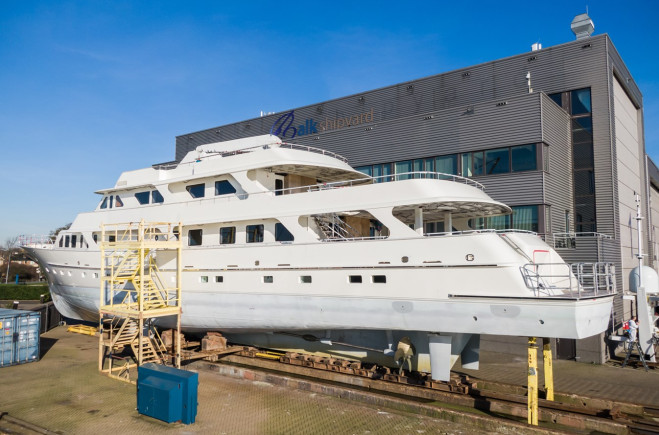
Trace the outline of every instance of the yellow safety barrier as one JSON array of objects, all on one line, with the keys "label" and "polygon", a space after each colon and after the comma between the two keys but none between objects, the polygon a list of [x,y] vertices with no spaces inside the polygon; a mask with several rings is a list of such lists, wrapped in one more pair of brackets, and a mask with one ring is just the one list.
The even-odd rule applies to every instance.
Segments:
[{"label": "yellow safety barrier", "polygon": [[97,328],[89,326],[83,325],[73,325],[67,328],[67,332],[71,332],[88,335],[93,336],[95,336],[97,332]]}]

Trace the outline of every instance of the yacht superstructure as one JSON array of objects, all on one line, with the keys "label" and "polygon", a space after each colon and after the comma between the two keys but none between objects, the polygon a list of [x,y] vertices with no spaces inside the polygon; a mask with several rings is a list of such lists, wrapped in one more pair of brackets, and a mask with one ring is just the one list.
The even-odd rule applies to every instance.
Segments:
[{"label": "yacht superstructure", "polygon": [[[98,320],[101,226],[141,221],[181,222],[184,248],[182,282],[182,327],[190,331],[221,331],[234,342],[283,349],[300,349],[394,365],[395,348],[400,341],[414,345],[413,368],[429,372],[431,360],[441,362],[442,370],[432,377],[443,378],[460,354],[464,365],[477,366],[480,334],[583,338],[605,331],[609,321],[615,282],[611,266],[601,264],[570,266],[536,234],[530,232],[474,230],[479,219],[510,213],[510,208],[488,197],[481,184],[467,178],[431,172],[418,172],[370,178],[350,167],[342,157],[322,150],[285,143],[275,136],[267,135],[197,147],[180,162],[123,173],[114,187],[96,192],[104,196],[95,211],[79,214],[69,229],[60,233],[53,244],[26,243],[24,247],[46,271],[54,302],[63,316],[93,321]],[[165,281],[175,279],[174,257],[163,252],[154,259]],[[441,230],[430,234],[423,231],[429,221]]]}]

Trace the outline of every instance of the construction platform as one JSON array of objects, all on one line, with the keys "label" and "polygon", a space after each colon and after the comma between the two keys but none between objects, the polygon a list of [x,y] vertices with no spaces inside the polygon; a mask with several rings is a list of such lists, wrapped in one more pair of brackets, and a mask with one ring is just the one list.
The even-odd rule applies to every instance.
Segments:
[{"label": "construction platform", "polygon": [[[254,434],[365,433],[492,433],[491,429],[478,425],[478,416],[469,417],[475,424],[451,422],[418,414],[392,410],[375,401],[367,403],[350,400],[347,395],[338,397],[302,390],[292,389],[254,380],[237,370],[235,375],[227,376],[200,369],[206,364],[193,364],[186,368],[199,371],[198,413],[195,424],[188,426],[180,424],[168,424],[138,414],[135,408],[136,398],[135,386],[100,375],[97,368],[98,339],[92,336],[67,332],[63,326],[42,334],[42,359],[37,363],[0,368],[0,414],[9,413],[0,419],[0,433],[90,433],[111,430],[127,433],[158,433],[162,432]],[[610,365],[596,365],[566,361],[554,361],[555,390],[561,392],[655,406],[659,406],[659,371],[617,367]],[[480,371],[463,371],[477,378],[520,385],[525,385],[527,368],[524,354],[517,357],[483,351]],[[30,431],[25,424],[43,428],[47,431]],[[16,429],[15,424],[13,419],[24,425]],[[535,433],[530,429],[519,433]],[[448,410],[457,414],[461,410]]]}]

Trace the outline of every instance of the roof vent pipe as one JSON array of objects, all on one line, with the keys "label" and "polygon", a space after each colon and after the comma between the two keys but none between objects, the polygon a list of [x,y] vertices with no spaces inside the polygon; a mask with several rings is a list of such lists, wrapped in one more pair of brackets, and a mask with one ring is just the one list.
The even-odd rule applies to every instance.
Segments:
[{"label": "roof vent pipe", "polygon": [[538,42],[533,44],[532,45],[532,51],[537,51],[542,49],[542,44]]},{"label": "roof vent pipe", "polygon": [[586,14],[577,15],[572,21],[571,26],[572,31],[576,36],[577,40],[589,37],[593,33],[594,29],[594,25],[592,19]]}]

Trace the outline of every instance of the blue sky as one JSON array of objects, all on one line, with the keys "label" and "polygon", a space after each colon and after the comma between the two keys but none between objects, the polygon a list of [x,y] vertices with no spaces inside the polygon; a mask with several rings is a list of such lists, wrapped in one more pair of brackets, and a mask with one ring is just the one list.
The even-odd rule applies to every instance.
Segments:
[{"label": "blue sky", "polygon": [[517,1],[425,2],[336,2],[102,1],[56,1],[0,0],[0,233],[0,243],[18,234],[43,234],[74,219],[77,213],[94,209],[99,198],[92,191],[113,186],[120,173],[174,158],[175,136],[259,116],[260,110],[276,112],[530,51],[531,43],[540,42],[546,47],[574,40],[569,24],[575,15],[588,11],[595,24],[595,34],[608,33],[644,95],[646,150],[659,164],[659,37],[655,28],[659,18],[659,1],[564,1],[542,2]]}]

